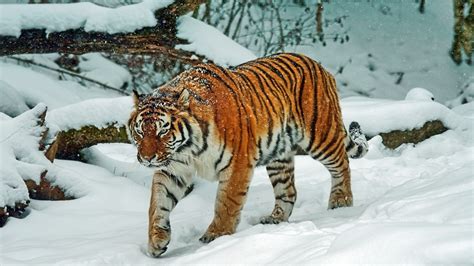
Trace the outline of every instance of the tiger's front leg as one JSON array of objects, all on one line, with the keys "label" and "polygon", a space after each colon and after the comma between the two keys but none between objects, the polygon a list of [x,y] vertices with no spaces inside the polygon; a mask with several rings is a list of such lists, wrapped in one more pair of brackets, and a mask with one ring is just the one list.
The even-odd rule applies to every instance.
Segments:
[{"label": "tiger's front leg", "polygon": [[253,167],[249,167],[248,164],[244,166],[242,165],[232,167],[228,167],[233,170],[226,171],[220,175],[215,207],[215,212],[214,217],[205,234],[200,239],[201,242],[208,243],[221,236],[232,234],[236,231],[240,218],[241,211],[246,200],[248,189],[253,173]]},{"label": "tiger's front leg", "polygon": [[170,239],[171,231],[169,217],[170,213],[181,198],[185,195],[187,190],[191,183],[191,177],[184,177],[176,176],[164,170],[155,172],[153,179],[151,197],[149,211],[149,227],[148,236],[149,234],[148,251],[150,256],[157,257],[166,251]]}]

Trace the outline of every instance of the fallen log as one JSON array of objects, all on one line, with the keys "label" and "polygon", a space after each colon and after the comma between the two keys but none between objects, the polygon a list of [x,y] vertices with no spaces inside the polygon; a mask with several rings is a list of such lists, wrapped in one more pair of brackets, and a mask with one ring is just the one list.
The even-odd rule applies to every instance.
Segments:
[{"label": "fallen log", "polygon": [[403,144],[410,143],[416,144],[425,140],[432,136],[440,134],[448,130],[448,129],[442,122],[438,120],[428,121],[420,128],[408,130],[395,130],[390,132],[384,133],[379,133],[383,140],[382,142],[386,147],[391,149],[395,149]]},{"label": "fallen log", "polygon": [[115,122],[103,128],[99,128],[95,126],[89,125],[84,126],[79,129],[72,129],[65,131],[59,133],[56,141],[57,143],[57,147],[56,158],[62,159],[81,160],[80,151],[85,148],[101,143],[129,143],[128,137],[126,131],[125,126],[120,126]]},{"label": "fallen log", "polygon": [[[121,54],[163,54],[169,57],[189,63],[194,64],[201,61],[194,54],[182,50],[174,49],[175,45],[180,44],[185,44],[186,42],[176,37],[177,29],[176,21],[178,17],[192,11],[206,1],[202,0],[177,0],[167,7],[156,10],[155,16],[157,23],[154,27],[145,27],[134,32],[110,34],[106,32],[87,31],[83,28],[73,29],[69,29],[57,32],[47,32],[46,29],[22,29],[19,37],[4,35],[0,35],[0,55],[7,55],[31,53],[56,53],[81,54],[93,52],[101,52]],[[52,8],[55,4],[49,4]]]},{"label": "fallen log", "polygon": [[[103,128],[87,125],[78,130],[74,129],[69,130],[59,133],[58,140],[58,147],[57,158],[63,159],[82,160],[80,153],[82,149],[87,148],[100,143],[130,143],[126,131],[125,126],[115,122],[110,125]],[[396,130],[379,134],[382,138],[382,143],[388,148],[395,149],[401,145],[411,143],[416,144],[436,135],[443,133],[449,129],[439,120],[427,121],[422,127],[409,130]],[[297,155],[307,155],[302,149],[298,149]],[[366,136],[369,139],[375,136]]]}]

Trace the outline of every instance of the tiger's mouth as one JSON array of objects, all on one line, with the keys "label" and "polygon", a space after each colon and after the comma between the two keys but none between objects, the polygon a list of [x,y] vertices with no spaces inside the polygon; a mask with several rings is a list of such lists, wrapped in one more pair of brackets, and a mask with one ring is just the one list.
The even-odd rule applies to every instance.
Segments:
[{"label": "tiger's mouth", "polygon": [[159,160],[154,159],[150,161],[146,160],[144,160],[139,157],[139,160],[138,160],[140,164],[146,167],[153,168],[163,168],[167,167],[170,163],[170,160],[167,158],[163,159],[158,161]]}]

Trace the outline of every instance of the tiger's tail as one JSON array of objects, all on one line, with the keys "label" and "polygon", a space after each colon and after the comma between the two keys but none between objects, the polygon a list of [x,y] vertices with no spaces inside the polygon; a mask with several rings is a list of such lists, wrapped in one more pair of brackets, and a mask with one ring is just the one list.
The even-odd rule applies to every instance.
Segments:
[{"label": "tiger's tail", "polygon": [[368,151],[368,143],[365,136],[362,132],[359,123],[355,122],[355,121],[350,124],[349,128],[349,132],[346,131],[345,143],[346,147],[346,151],[349,157],[355,159],[362,158]]}]

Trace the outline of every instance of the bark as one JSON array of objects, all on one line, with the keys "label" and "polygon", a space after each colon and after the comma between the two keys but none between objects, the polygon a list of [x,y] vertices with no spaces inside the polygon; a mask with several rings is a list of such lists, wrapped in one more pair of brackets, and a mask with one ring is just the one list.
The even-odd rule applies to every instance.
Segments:
[{"label": "bark", "polygon": [[110,125],[104,128],[100,128],[90,125],[84,125],[80,130],[73,129],[65,131],[59,133],[57,139],[57,149],[56,158],[62,159],[81,160],[80,150],[101,143],[130,143],[124,125],[119,125],[115,122],[111,122]]},{"label": "bark", "polygon": [[409,130],[396,130],[386,133],[379,133],[383,140],[382,142],[385,146],[393,150],[403,144],[410,143],[416,144],[425,140],[432,136],[440,134],[444,132],[449,129],[439,120],[435,120],[426,122],[421,128]]},{"label": "bark", "polygon": [[[450,53],[453,60],[456,64],[462,64],[463,50],[466,56],[468,64],[472,64],[472,59],[474,36],[474,4],[472,0],[453,0],[454,17],[455,21],[454,28],[454,36],[452,46]],[[465,17],[465,9],[469,9]]]},{"label": "bark", "polygon": [[193,10],[206,0],[178,0],[167,7],[156,11],[157,25],[153,27],[147,27],[131,33],[110,34],[102,32],[86,32],[82,28],[47,34],[44,29],[36,29],[22,30],[20,37],[6,36],[0,36],[0,55],[6,55],[30,53],[49,53],[56,52],[72,54],[82,54],[92,52],[123,53],[124,54],[163,54],[187,62],[195,62],[195,59],[191,59],[192,53],[174,49],[174,45],[185,42],[176,37],[177,30],[176,23],[178,17],[187,13]]}]

